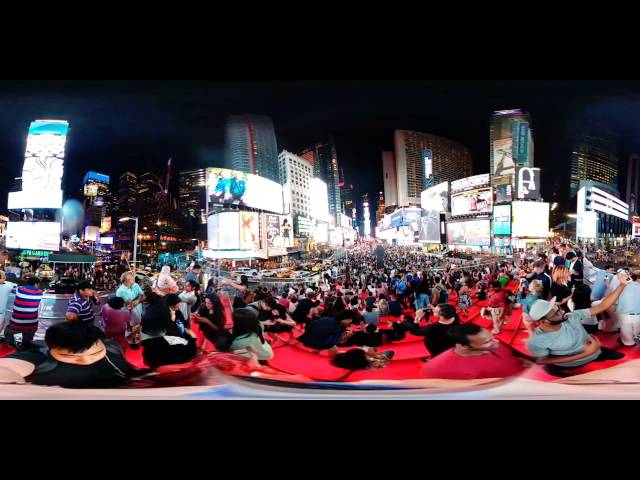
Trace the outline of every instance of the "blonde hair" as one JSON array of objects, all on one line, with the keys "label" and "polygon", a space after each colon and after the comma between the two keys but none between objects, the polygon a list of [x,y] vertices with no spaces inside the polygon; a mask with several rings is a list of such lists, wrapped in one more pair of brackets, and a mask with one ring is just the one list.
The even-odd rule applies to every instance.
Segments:
[{"label": "blonde hair", "polygon": [[569,270],[565,265],[556,266],[553,270],[552,275],[552,279],[556,284],[567,285],[569,278]]},{"label": "blonde hair", "polygon": [[529,288],[529,290],[533,293],[538,295],[538,296],[542,297],[544,290],[544,284],[539,280],[534,280],[530,283]]}]

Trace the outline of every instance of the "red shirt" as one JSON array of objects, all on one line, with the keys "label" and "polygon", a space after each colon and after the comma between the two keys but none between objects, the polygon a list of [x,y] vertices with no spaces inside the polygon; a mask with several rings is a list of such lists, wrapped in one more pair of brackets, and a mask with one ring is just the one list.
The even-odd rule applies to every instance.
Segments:
[{"label": "red shirt", "polygon": [[506,292],[502,290],[497,290],[489,299],[488,303],[488,307],[493,308],[502,308],[506,307],[508,301]]},{"label": "red shirt", "polygon": [[280,298],[279,304],[283,306],[287,309],[289,309],[290,304],[290,300],[287,298],[282,298],[281,300]]},{"label": "red shirt", "polygon": [[453,349],[446,351],[425,364],[422,368],[423,377],[434,379],[458,379],[462,380],[492,378],[504,378],[519,375],[525,368],[521,359],[517,358],[507,346],[501,343],[498,349],[487,354],[474,356],[461,356],[455,353]]}]

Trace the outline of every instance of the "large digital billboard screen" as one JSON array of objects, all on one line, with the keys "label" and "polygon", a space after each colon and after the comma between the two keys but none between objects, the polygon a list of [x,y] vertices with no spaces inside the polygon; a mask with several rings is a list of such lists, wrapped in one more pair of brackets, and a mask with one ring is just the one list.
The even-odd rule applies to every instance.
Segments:
[{"label": "large digital billboard screen", "polygon": [[265,217],[267,245],[270,255],[285,255],[287,252],[287,248],[293,247],[293,219],[289,216],[284,216],[267,214]]},{"label": "large digital billboard screen", "polygon": [[492,172],[495,177],[508,175],[511,176],[515,175],[515,163],[513,158],[512,145],[512,138],[495,140],[493,144],[494,166],[494,171]]},{"label": "large digital billboard screen", "polygon": [[447,222],[447,237],[449,245],[474,246],[490,246],[491,242],[491,229],[489,220],[472,220],[461,222]]},{"label": "large digital billboard screen", "polygon": [[282,186],[275,182],[258,176],[228,169],[218,168],[208,168],[207,173],[207,192],[210,212],[214,211],[216,206],[228,206],[233,205],[243,207],[248,207],[281,214],[283,213],[283,193]]},{"label": "large digital billboard screen", "polygon": [[495,205],[493,211],[493,231],[494,235],[511,235],[511,205]]},{"label": "large digital billboard screen", "polygon": [[252,212],[239,212],[240,220],[240,249],[245,250],[258,250],[260,247],[260,243],[259,214]]},{"label": "large digital billboard screen", "polygon": [[545,238],[549,236],[549,204],[542,202],[512,202],[513,216],[512,233],[514,237],[525,238]]},{"label": "large digital billboard screen", "polygon": [[223,212],[218,214],[210,216],[208,220],[208,238],[209,248],[213,250],[235,250],[239,249],[240,241],[240,218],[238,212]]},{"label": "large digital billboard screen", "polygon": [[10,249],[20,249],[43,250],[58,252],[60,244],[61,224],[56,222],[9,222],[7,225],[6,240],[6,247]]},{"label": "large digital billboard screen", "polygon": [[329,211],[328,188],[326,183],[317,178],[312,178],[310,184],[310,189],[309,193],[310,199],[310,214],[311,218],[324,221],[328,221],[330,217]]},{"label": "large digital billboard screen", "polygon": [[314,238],[315,242],[321,244],[325,244],[329,242],[329,224],[325,222],[317,222],[314,231]]},{"label": "large digital billboard screen", "polygon": [[421,206],[423,210],[432,211],[439,213],[446,213],[449,209],[449,182],[443,182],[430,189],[426,190],[421,193]]},{"label": "large digital billboard screen", "polygon": [[576,222],[576,234],[578,238],[583,238],[592,239],[597,237],[597,213],[592,211],[588,211],[578,214]]},{"label": "large digital billboard screen", "polygon": [[451,212],[453,216],[474,215],[488,215],[492,213],[493,200],[492,187],[483,187],[451,195]]},{"label": "large digital billboard screen", "polygon": [[440,230],[440,213],[438,212],[424,210],[421,219],[419,240],[422,242],[439,244],[441,239]]}]

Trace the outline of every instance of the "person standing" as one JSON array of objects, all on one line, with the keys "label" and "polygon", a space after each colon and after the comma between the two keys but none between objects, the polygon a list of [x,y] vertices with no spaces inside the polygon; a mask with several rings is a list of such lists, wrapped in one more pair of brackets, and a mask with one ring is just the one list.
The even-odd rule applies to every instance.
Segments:
[{"label": "person standing", "polygon": [[43,297],[43,291],[39,289],[39,279],[35,277],[28,277],[24,286],[18,287],[9,324],[5,329],[5,339],[9,345],[19,350],[31,348],[34,336],[38,328],[39,307]]},{"label": "person standing", "polygon": [[620,340],[623,345],[628,346],[633,346],[640,341],[640,270],[636,270],[631,277],[633,281],[627,285],[618,300],[617,313],[620,330]]},{"label": "person standing", "polygon": [[8,296],[17,285],[11,282],[6,281],[6,275],[4,271],[0,270],[0,335],[4,331],[6,311],[8,302]]},{"label": "person standing", "polygon": [[142,304],[144,300],[144,294],[142,288],[135,282],[135,278],[133,272],[125,272],[121,277],[121,284],[116,292],[116,296],[123,299],[127,308],[131,314],[131,324],[135,326],[140,324],[142,319],[143,309]]}]

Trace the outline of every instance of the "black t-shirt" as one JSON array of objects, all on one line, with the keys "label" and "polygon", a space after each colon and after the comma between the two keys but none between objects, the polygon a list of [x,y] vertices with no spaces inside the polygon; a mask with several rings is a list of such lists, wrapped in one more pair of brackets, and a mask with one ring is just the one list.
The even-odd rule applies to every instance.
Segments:
[{"label": "black t-shirt", "polygon": [[436,323],[425,327],[419,328],[411,332],[413,335],[425,337],[424,343],[431,356],[434,357],[454,347],[455,343],[447,334],[448,330],[458,323],[447,325]]},{"label": "black t-shirt", "polygon": [[[21,360],[34,364],[37,368],[33,373],[25,378],[27,382],[35,385],[56,386],[72,389],[92,389],[115,388],[123,386],[129,381],[128,377],[134,374],[136,370],[120,355],[108,352],[105,358],[91,365],[78,365],[65,363],[57,361],[49,354],[44,354],[37,352],[26,351],[16,353],[6,358]],[[38,373],[38,366],[42,366],[43,371]],[[49,364],[54,368],[48,368]]]},{"label": "black t-shirt", "polygon": [[[571,289],[567,286],[561,285],[554,282],[552,285],[550,292],[550,297],[556,297],[556,302],[560,302],[571,295]],[[568,304],[566,303],[560,306],[564,311],[568,311]]]}]

